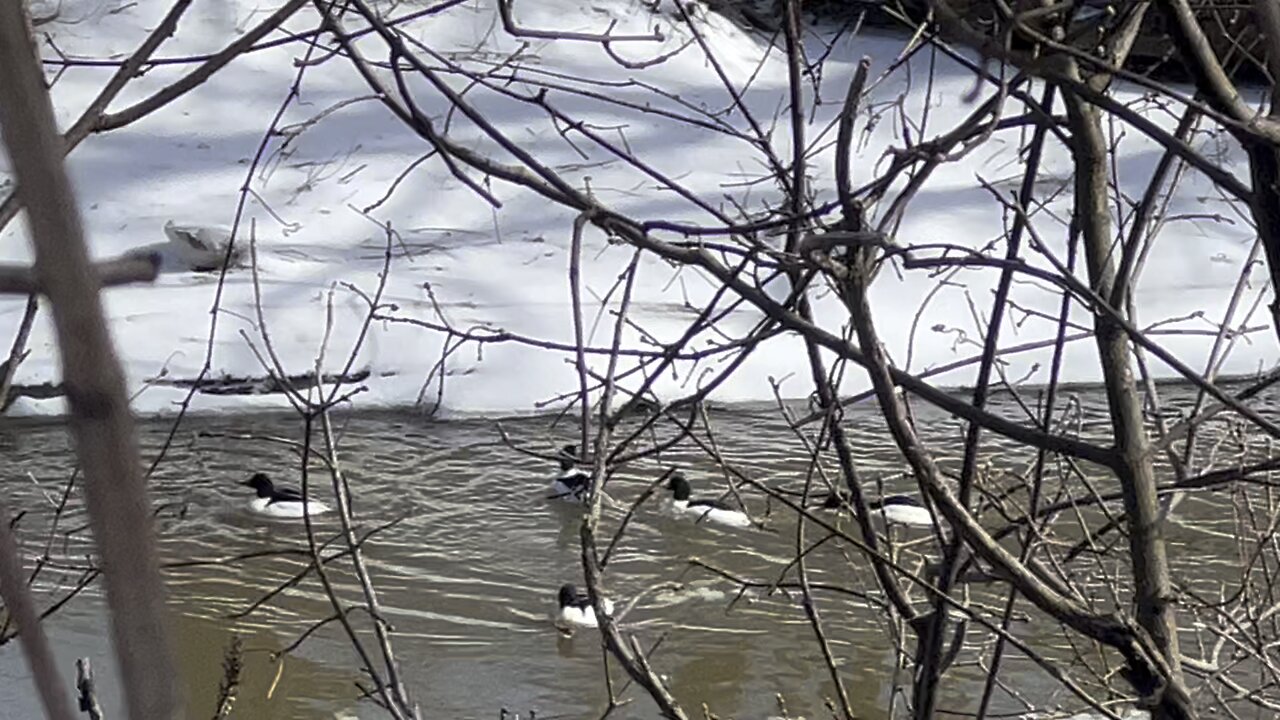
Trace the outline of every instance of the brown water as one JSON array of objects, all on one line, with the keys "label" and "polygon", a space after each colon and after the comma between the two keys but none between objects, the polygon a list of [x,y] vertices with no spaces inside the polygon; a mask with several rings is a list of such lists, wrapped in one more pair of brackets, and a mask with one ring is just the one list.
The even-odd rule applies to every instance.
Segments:
[{"label": "brown water", "polygon": [[[430,718],[497,718],[502,708],[547,719],[595,717],[607,707],[600,645],[592,631],[564,639],[549,624],[556,589],[564,582],[581,583],[577,533],[579,516],[573,508],[544,500],[552,468],[501,443],[494,421],[432,421],[407,413],[376,413],[341,418],[341,453],[353,487],[358,523],[365,529],[404,515],[405,521],[377,537],[366,551],[410,691]],[[736,602],[737,586],[687,565],[692,556],[752,580],[773,581],[795,553],[795,520],[777,511],[768,520],[777,532],[726,530],[674,523],[657,512],[644,506],[607,572],[608,589],[622,604],[660,583],[679,581],[683,589],[647,594],[623,623],[646,644],[663,639],[653,662],[695,717],[702,702],[721,717],[762,719],[776,714],[775,694],[784,694],[792,715],[825,716],[821,701],[834,691],[801,606],[786,595],[752,591]],[[211,716],[225,650],[233,634],[244,638],[245,671],[233,718],[381,717],[375,705],[355,701],[360,676],[352,649],[334,624],[321,629],[278,665],[269,657],[333,611],[313,577],[246,618],[230,618],[305,566],[299,557],[272,557],[168,570],[167,578],[190,718]],[[253,551],[305,547],[300,524],[261,521],[240,510],[247,498],[237,482],[258,469],[295,482],[298,464],[287,447],[266,437],[298,439],[301,425],[292,415],[187,419],[152,484],[160,517],[165,561],[217,560]],[[854,706],[862,718],[886,718],[894,684],[910,678],[896,671],[891,631],[881,611],[844,595],[819,594],[819,605]],[[4,478],[10,507],[29,511],[20,526],[33,553],[47,536],[51,501],[73,468],[67,438],[60,425],[11,423],[0,429],[0,455],[11,470]],[[798,489],[803,484],[804,452],[772,407],[719,409],[711,415],[722,453],[753,478]],[[1230,575],[1235,550],[1223,496],[1202,494],[1185,503],[1170,533],[1173,560],[1210,589]],[[121,717],[100,597],[94,586],[45,623],[69,682],[76,656],[93,658],[108,716]],[[622,505],[606,513],[607,531],[664,466],[681,463],[690,471],[696,491],[723,486],[714,467],[689,449],[630,467],[610,482],[609,493]],[[913,491],[873,408],[852,408],[848,418],[867,477],[883,476],[887,491]],[[0,719],[40,716],[16,642],[0,647]],[[1012,653],[1000,677],[1042,708],[1071,699],[1030,662]],[[543,417],[503,422],[514,441],[545,452],[577,439],[569,424]],[[813,579],[875,593],[873,579],[831,547],[812,555]],[[86,541],[83,512],[78,493],[59,527],[53,554],[66,563],[83,563]],[[980,669],[960,667],[948,674],[941,702],[948,709],[973,710],[982,676]],[[962,424],[922,409],[917,422],[935,447],[957,447]],[[1051,653],[1063,642],[1055,627],[1027,618],[1013,630]],[[985,447],[993,467],[1019,470],[1031,454],[993,438]],[[37,586],[46,605],[76,573],[44,570]],[[142,424],[143,453],[153,455],[170,427],[166,421]],[[652,703],[642,697],[613,713],[618,718],[655,717]],[[359,598],[349,577],[335,571],[344,598]],[[1101,410],[1085,395],[1091,426],[1102,422]],[[749,505],[758,513],[767,508],[763,496],[748,494]],[[1005,697],[993,710],[1010,713],[1022,707]],[[1000,411],[1017,416],[1012,402],[998,400]]]}]

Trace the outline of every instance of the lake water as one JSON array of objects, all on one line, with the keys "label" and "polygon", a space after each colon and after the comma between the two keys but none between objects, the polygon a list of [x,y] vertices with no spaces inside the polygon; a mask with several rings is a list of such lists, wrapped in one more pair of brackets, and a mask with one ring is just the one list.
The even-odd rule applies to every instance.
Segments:
[{"label": "lake water", "polygon": [[[430,718],[498,718],[502,709],[543,719],[597,717],[607,706],[600,642],[592,630],[565,639],[549,623],[559,585],[581,581],[578,541],[579,511],[544,499],[553,468],[502,443],[494,420],[435,421],[408,413],[363,413],[338,418],[341,456],[353,487],[358,525],[365,530],[404,515],[403,522],[377,536],[365,550],[410,691]],[[767,522],[775,532],[726,530],[677,523],[659,514],[657,497],[641,508],[607,574],[607,588],[620,603],[644,595],[623,623],[647,645],[663,640],[652,660],[691,715],[700,718],[702,702],[717,716],[761,720],[776,713],[775,695],[782,693],[793,716],[826,717],[822,702],[833,689],[803,610],[793,597],[753,590],[739,600],[736,585],[688,565],[691,556],[753,581],[772,581],[795,553],[795,520],[775,507]],[[232,617],[305,566],[300,556],[271,557],[168,569],[166,575],[190,718],[212,716],[225,649],[234,635],[243,639],[245,671],[232,718],[381,717],[373,703],[355,701],[360,674],[353,651],[335,624],[323,627],[278,665],[269,657],[333,611],[313,576],[247,617]],[[236,484],[258,469],[295,484],[298,463],[288,447],[269,438],[300,439],[301,423],[291,415],[187,418],[152,482],[165,562],[213,561],[262,550],[306,548],[300,523],[265,522],[243,513],[246,489]],[[842,594],[816,596],[854,706],[861,718],[886,718],[892,692],[911,678],[896,669],[891,627],[880,610]],[[74,467],[68,439],[61,426],[8,421],[0,430],[9,508],[28,511],[20,525],[29,552],[36,554],[48,536],[52,502]],[[803,483],[805,453],[772,406],[745,406],[711,412],[717,443],[726,457],[755,479],[799,490]],[[1228,497],[1205,493],[1185,502],[1169,532],[1173,562],[1208,589],[1231,576],[1236,549]],[[77,656],[92,657],[108,717],[121,717],[100,596],[95,585],[45,623],[70,686]],[[666,466],[680,464],[703,494],[724,489],[718,470],[692,448],[683,448],[621,470],[608,487],[620,506],[607,510],[604,530],[612,532],[625,509]],[[847,419],[866,478],[882,477],[886,491],[914,491],[873,407],[852,407]],[[38,717],[40,711],[16,642],[0,647],[0,718]],[[877,595],[874,580],[854,551],[831,546],[812,554],[812,579]],[[1030,662],[1010,650],[1000,678],[1041,709],[1072,705],[1072,699]],[[577,439],[573,423],[544,417],[502,421],[515,443],[546,453]],[[54,535],[52,555],[66,565],[83,565],[88,544],[78,492]],[[944,709],[973,711],[984,673],[972,665],[948,673],[941,695]],[[1057,627],[1023,611],[1013,631],[1051,655],[1068,650]],[[989,435],[985,456],[997,484],[1004,473],[1024,470],[1033,454]],[[958,447],[962,424],[920,408],[917,422],[934,447]],[[36,585],[46,605],[80,575],[72,570],[44,569]],[[143,453],[149,460],[164,441],[169,422],[142,423]],[[611,717],[655,717],[654,705],[630,689],[621,696],[635,699]],[[1083,395],[1084,431],[1105,426],[1105,415],[1091,394]],[[976,588],[973,602],[999,607],[1003,589]],[[344,598],[359,599],[349,574],[333,570]],[[999,714],[1020,711],[1022,706],[997,692]],[[767,508],[763,495],[747,493],[748,505],[759,514]],[[932,540],[907,532],[917,551],[930,552]],[[1019,410],[1006,398],[994,406],[1015,418]],[[1173,404],[1189,404],[1186,390],[1169,390]],[[645,592],[664,583],[681,583],[681,589]],[[974,652],[990,638],[974,631]],[[615,688],[627,680],[614,665]]]}]

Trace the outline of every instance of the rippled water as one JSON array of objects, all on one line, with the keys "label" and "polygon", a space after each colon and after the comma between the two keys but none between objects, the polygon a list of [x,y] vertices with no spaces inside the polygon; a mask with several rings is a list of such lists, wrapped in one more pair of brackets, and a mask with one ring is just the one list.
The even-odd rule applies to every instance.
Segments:
[{"label": "rippled water", "polygon": [[[341,418],[340,453],[355,493],[357,521],[366,530],[402,516],[404,521],[378,535],[365,550],[410,690],[431,718],[497,718],[501,708],[542,718],[596,716],[606,708],[602,653],[594,632],[563,638],[549,624],[556,589],[564,582],[581,582],[576,510],[544,499],[552,468],[503,444],[494,421],[435,422],[408,414],[377,413]],[[300,439],[300,422],[290,415],[242,418],[188,418],[151,484],[161,517],[163,558],[173,566],[166,572],[191,717],[209,717],[215,701],[224,651],[233,633],[244,638],[246,673],[233,716],[285,718],[380,715],[370,703],[356,703],[357,661],[334,623],[320,630],[277,666],[268,657],[333,611],[313,576],[247,617],[232,617],[304,567],[300,557],[266,557],[234,563],[190,564],[265,550],[306,547],[299,524],[264,523],[241,512],[245,489],[235,484],[257,469],[296,482],[297,461],[286,441]],[[676,523],[659,514],[655,505],[642,507],[607,572],[608,589],[620,603],[644,595],[624,623],[647,644],[662,640],[653,661],[694,716],[702,702],[721,717],[764,718],[775,712],[775,694],[783,694],[793,715],[823,716],[822,700],[834,691],[801,607],[781,593],[749,592],[739,599],[734,584],[688,566],[691,556],[750,580],[772,581],[785,569],[795,551],[795,521],[776,511],[768,520],[774,532],[722,530]],[[896,675],[891,633],[881,612],[849,596],[821,594],[819,605],[855,707],[862,718],[885,717]],[[47,537],[51,503],[73,468],[67,437],[60,426],[13,423],[0,430],[9,507],[29,511],[20,524],[31,552]],[[804,452],[772,407],[736,407],[711,413],[720,451],[753,478],[798,489],[803,484]],[[119,716],[100,596],[91,588],[46,623],[68,677],[79,655],[94,658],[109,716]],[[1184,521],[1170,529],[1171,555],[1203,579],[1227,572],[1232,556],[1231,519],[1218,496],[1191,499],[1179,516],[1196,519],[1195,531]],[[667,465],[684,465],[697,489],[723,488],[717,470],[690,448],[628,467],[608,484],[618,504],[606,514],[606,530],[613,531],[623,511]],[[849,411],[861,467],[883,476],[887,491],[912,491],[872,408]],[[0,651],[0,717],[35,717],[39,713],[15,642]],[[576,439],[571,423],[528,417],[502,423],[514,442],[544,452]],[[874,581],[832,548],[812,554],[813,579],[874,593]],[[1002,678],[1042,706],[1065,700],[1059,688],[1021,658],[1008,660]],[[66,533],[85,522],[78,495],[55,535],[55,555],[72,564],[87,551],[85,532]],[[947,676],[942,706],[972,710],[982,672],[961,667]],[[922,410],[917,422],[934,447],[958,447],[962,424]],[[994,473],[1024,468],[1031,455],[994,438],[985,446]],[[168,422],[142,425],[143,453],[153,456],[169,429]],[[75,573],[44,570],[38,586],[46,603]],[[652,704],[642,698],[616,711],[614,718],[653,717]],[[1048,625],[1043,638],[1030,618],[1017,631],[1050,647],[1062,642]],[[354,601],[358,592],[344,573],[333,570],[341,592]],[[1090,425],[1105,422],[1094,400],[1084,397]],[[748,504],[759,514],[767,510],[763,496],[748,494]],[[648,591],[675,580],[685,584],[680,591]],[[1018,413],[1011,401],[999,400],[1001,412]],[[626,681],[614,666],[615,688]]]}]

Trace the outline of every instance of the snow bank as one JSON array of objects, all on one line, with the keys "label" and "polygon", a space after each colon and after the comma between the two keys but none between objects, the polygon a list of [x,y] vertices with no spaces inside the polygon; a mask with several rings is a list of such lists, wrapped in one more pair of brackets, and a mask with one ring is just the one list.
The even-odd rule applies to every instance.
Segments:
[{"label": "snow bank", "polygon": [[[315,120],[282,149],[277,137],[253,177],[240,237],[255,227],[265,327],[288,373],[310,372],[328,333],[323,371],[341,371],[368,307],[361,295],[377,289],[386,239],[376,223],[390,223],[398,233],[384,295],[394,315],[467,329],[504,330],[551,343],[573,343],[568,273],[572,215],[530,193],[496,181],[487,186],[503,206],[491,209],[434,157],[416,166],[384,202],[389,186],[430,149],[379,105],[345,59],[333,57],[303,73],[300,102],[288,108],[283,126]],[[242,57],[197,90],[135,125],[88,139],[68,157],[93,253],[103,258],[163,240],[164,222],[230,226],[251,159],[294,80],[304,45],[291,44]],[[447,335],[409,324],[376,322],[354,365],[369,372],[358,407],[442,404],[447,413],[530,412],[577,385],[571,353],[512,343],[460,346],[448,352]],[[523,53],[521,78],[571,84],[563,76],[590,77],[601,96],[688,115],[703,107],[734,129],[747,127],[709,65],[695,44],[651,69],[628,69],[612,61],[597,43],[507,37],[488,2],[471,2],[407,27],[410,34],[444,56],[475,69]],[[1137,298],[1142,324],[1178,319],[1166,329],[1205,329],[1220,319],[1254,237],[1250,225],[1195,173],[1176,195],[1170,221],[1148,261]],[[108,290],[105,307],[141,413],[172,413],[187,390],[148,382],[195,377],[205,364],[217,274],[165,272],[154,285]],[[712,205],[733,212],[726,196],[754,208],[777,200],[771,183],[746,183],[763,172],[758,153],[742,138],[553,89],[546,100],[630,149]],[[964,272],[944,285],[930,273],[886,268],[875,285],[874,308],[887,345],[896,361],[921,371],[977,353],[974,311],[986,315],[993,273]],[[579,135],[570,144],[544,113],[494,92],[472,87],[468,96],[521,146],[614,208],[639,218],[709,222],[709,216]],[[900,242],[984,245],[1001,237],[1007,220],[979,180],[1009,192],[1022,170],[1017,150],[1028,134],[1013,129],[937,172],[910,208],[897,235]],[[857,182],[870,180],[890,147],[902,147],[904,131],[893,102],[915,123],[929,107],[925,137],[951,128],[973,109],[971,72],[939,55],[933,85],[926,83],[928,52],[878,82],[863,112],[854,169]],[[631,0],[517,2],[518,22],[527,27],[593,32],[644,33],[659,25],[664,43],[615,43],[617,53],[637,62],[677,49],[691,38],[667,8],[653,15]],[[64,54],[77,58],[121,58],[158,22],[161,5],[110,0],[64,0],[59,21],[45,27]],[[675,340],[717,287],[698,272],[643,258],[626,346],[652,350],[636,328],[658,341]],[[744,101],[767,124],[786,103],[786,67],[780,54],[716,15],[698,23],[726,74],[745,90]],[[210,356],[212,377],[265,374],[246,337],[262,350],[251,273],[241,268],[227,275]],[[620,291],[613,288],[633,251],[589,230],[584,238],[582,285],[591,344],[608,346]],[[874,79],[902,50],[901,38],[865,34],[840,40],[825,66],[809,142],[831,145],[831,123],[858,57],[871,55]],[[793,397],[809,393],[802,344],[786,335],[771,340],[712,396],[721,401],[769,399],[769,378],[796,376],[782,387]],[[214,51],[266,15],[259,3],[196,3],[160,56],[171,57]],[[69,124],[104,83],[112,68],[72,67],[53,87],[59,119]],[[26,385],[58,381],[57,355],[47,316],[42,311],[16,382]],[[1121,139],[1116,163],[1126,192],[1139,194],[1159,157],[1156,145],[1130,132]],[[1268,330],[1237,346],[1223,370],[1249,372],[1276,358],[1275,335]],[[423,88],[422,108],[462,143],[489,150],[492,144]],[[1065,191],[1049,202],[1037,222],[1047,245],[1062,258],[1069,199]],[[283,396],[197,395],[191,408],[202,411],[282,407]],[[688,392],[722,363],[681,364],[656,385],[665,399]],[[1006,346],[1052,337],[1050,324],[1013,309],[1004,334]],[[1213,337],[1176,333],[1158,339],[1194,367],[1203,366]],[[178,77],[188,65],[165,65],[149,71],[112,107],[117,108]],[[1071,381],[1099,378],[1091,342],[1073,344],[1064,376]],[[1009,379],[1044,380],[1047,350],[1010,356]],[[17,221],[0,238],[0,261],[30,260],[24,229]],[[1057,296],[1034,284],[1018,283],[1017,307],[1054,312]],[[1045,188],[1071,183],[1066,151],[1054,146],[1045,160]],[[22,299],[0,299],[0,338],[11,338],[22,313]],[[1246,176],[1243,158],[1230,142],[1202,135],[1195,143],[1220,150],[1235,173]],[[832,199],[829,149],[809,167],[823,200]],[[756,310],[737,309],[721,322],[725,333],[743,333],[761,319]],[[817,293],[820,317],[835,324],[843,316],[833,296]],[[22,400],[16,412],[59,412],[60,401]],[[787,125],[780,120],[772,135],[779,155],[789,154]],[[288,24],[292,33],[312,30],[317,18],[305,11]],[[1265,274],[1257,267],[1244,307],[1265,290]],[[940,384],[964,383],[971,368],[935,377]],[[1170,129],[1177,119],[1153,109],[1152,117]],[[863,379],[851,371],[844,390],[862,389]],[[507,88],[528,95],[539,88],[517,82]]]}]

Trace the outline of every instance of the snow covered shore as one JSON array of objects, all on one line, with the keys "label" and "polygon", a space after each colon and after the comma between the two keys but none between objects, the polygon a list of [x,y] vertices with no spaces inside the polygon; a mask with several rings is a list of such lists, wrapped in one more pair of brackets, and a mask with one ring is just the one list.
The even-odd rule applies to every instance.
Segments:
[{"label": "snow covered shore", "polygon": [[[265,328],[288,373],[311,372],[327,336],[322,372],[341,372],[379,284],[387,241],[380,222],[396,230],[384,296],[394,317],[479,332],[508,331],[552,348],[513,342],[460,344],[446,333],[403,322],[375,321],[353,367],[369,373],[356,407],[433,406],[451,414],[531,412],[576,386],[568,268],[573,214],[517,187],[476,178],[502,205],[493,208],[428,152],[430,148],[391,116],[343,58],[332,55],[301,73],[300,102],[290,105],[256,172],[245,177],[295,79],[305,42],[252,51],[173,104],[133,125],[89,138],[68,157],[93,251],[101,259],[164,240],[164,223],[230,226],[246,178],[252,191],[239,232],[243,243],[254,227]],[[689,30],[664,6],[657,14],[630,0],[542,0],[515,4],[521,26],[596,33],[646,33],[659,26],[663,42],[612,43],[612,50],[634,64],[685,48],[662,63],[640,69],[615,62],[599,43],[510,37],[489,2],[474,0],[413,23],[405,31],[450,61],[501,73],[518,51],[522,72],[510,89],[531,95],[543,88],[520,81],[554,82],[597,93],[601,99],[549,89],[547,99],[570,116],[582,119],[712,205],[761,207],[778,198],[773,184],[749,182],[766,174],[750,144],[715,124],[744,128],[741,113],[722,113],[732,102]],[[1179,190],[1139,285],[1137,304],[1142,326],[1164,323],[1157,339],[1195,369],[1203,366],[1234,285],[1254,241],[1249,222],[1193,172]],[[903,117],[928,120],[922,136],[945,132],[972,110],[973,73],[949,59],[923,52],[887,77],[878,77],[901,52],[904,38],[867,34],[840,39],[825,64],[809,138],[829,147],[830,124],[859,57],[871,55],[874,86],[859,126],[854,178],[865,183],[903,141]],[[182,385],[147,383],[195,378],[206,362],[218,274],[169,270],[153,285],[110,289],[105,300],[139,413],[172,413],[188,392]],[[896,361],[918,372],[974,355],[993,275],[965,275],[938,290],[940,279],[925,271],[882,271],[872,297],[884,340]],[[569,144],[557,123],[500,93],[476,89],[472,97],[505,133],[609,204],[638,218],[708,222],[706,214],[635,168],[577,137]],[[1008,192],[1023,167],[1017,151],[1028,131],[1012,129],[938,171],[904,217],[897,236],[905,243],[943,242],[978,247],[999,240],[1007,221],[982,182]],[[745,90],[744,104],[777,126],[771,136],[778,151],[788,154],[786,65],[781,54],[717,15],[707,15],[697,24],[725,74]],[[138,44],[166,8],[161,4],[103,0],[64,0],[57,20],[40,28],[69,59],[117,60]],[[708,277],[643,257],[625,347],[651,350],[678,337],[717,287]],[[226,277],[211,348],[211,378],[265,375],[250,342],[263,349],[251,272],[233,268]],[[172,58],[215,52],[275,8],[243,0],[195,4],[158,56]],[[633,252],[589,231],[583,238],[583,299],[590,345],[608,346],[618,299],[614,285]],[[770,399],[770,378],[786,378],[784,394],[807,395],[806,362],[800,341],[785,335],[770,339],[712,397],[721,401]],[[53,94],[61,122],[72,123],[114,69],[73,64],[58,79]],[[1044,237],[1061,253],[1071,178],[1066,150],[1056,145],[1044,162],[1045,188],[1065,187],[1045,206]],[[1139,194],[1160,156],[1155,143],[1131,133],[1117,140],[1121,184]],[[51,329],[42,311],[16,384],[57,383],[58,367]],[[1277,356],[1276,336],[1268,329],[1237,345],[1222,369],[1235,374],[1271,367]],[[221,411],[286,407],[279,394],[197,394],[192,410]],[[694,390],[708,365],[682,362],[655,387],[665,400]],[[1050,338],[1051,325],[1017,310],[1009,315],[1005,346]],[[176,62],[155,67],[129,88],[118,106],[164,86],[191,68]],[[1098,379],[1091,341],[1070,346],[1064,380]],[[1009,379],[1044,380],[1047,349],[1009,356]],[[28,261],[29,249],[20,220],[0,234],[0,261]],[[1014,299],[1021,309],[1052,311],[1058,299],[1041,286],[1019,284]],[[1240,178],[1248,179],[1240,150],[1226,140],[1199,135],[1196,147],[1221,153]],[[0,343],[8,344],[22,315],[23,299],[0,299]],[[729,335],[745,333],[761,316],[743,307],[720,321]],[[831,152],[816,156],[809,172],[830,201]],[[62,401],[20,399],[11,413],[58,414]],[[1257,266],[1235,325],[1267,287]],[[455,119],[454,139],[490,149],[473,128]],[[294,34],[315,30],[318,19],[305,9],[286,25]],[[840,318],[834,297],[817,295],[820,317]],[[963,384],[973,370],[964,368],[933,378],[939,384]],[[448,107],[439,102],[421,108],[443,125]],[[1171,129],[1177,117],[1150,106],[1151,118]],[[697,127],[648,108],[708,121]],[[844,390],[862,390],[865,380],[850,372]],[[1248,325],[1266,326],[1265,312],[1255,312]],[[931,60],[938,65],[934,83],[924,82]],[[1142,104],[1135,90],[1122,99]]]}]

